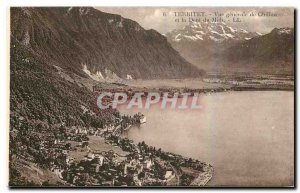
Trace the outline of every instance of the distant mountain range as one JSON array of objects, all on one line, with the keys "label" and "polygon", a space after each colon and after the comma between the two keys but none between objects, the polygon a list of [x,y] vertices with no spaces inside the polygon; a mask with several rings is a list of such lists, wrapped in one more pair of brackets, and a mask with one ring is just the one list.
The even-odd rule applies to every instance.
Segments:
[{"label": "distant mountain range", "polygon": [[224,23],[209,23],[191,22],[190,24],[186,26],[182,29],[177,29],[166,34],[169,39],[170,40],[176,42],[186,42],[184,41],[191,42],[216,42],[220,43],[223,42],[237,41],[248,40],[254,37],[262,35],[261,33],[257,32],[249,32],[243,29],[236,29],[229,26]]},{"label": "distant mountain range", "polygon": [[276,28],[271,32],[264,35],[258,32],[250,32],[243,29],[236,29],[224,23],[203,23],[193,22],[181,29],[173,30],[164,36],[154,30],[146,30],[133,20],[123,18],[119,15],[105,13],[91,7],[78,7],[40,8],[11,8],[11,37],[44,61],[60,67],[70,73],[74,73],[83,77],[90,77],[95,80],[112,80],[138,78],[146,79],[161,78],[174,78],[201,77],[204,73],[203,69],[208,71],[235,72],[282,73],[292,73],[294,62],[294,28]]},{"label": "distant mountain range", "polygon": [[11,8],[11,37],[19,41],[22,45],[47,62],[60,67],[71,73],[75,73],[82,76],[89,76],[96,80],[126,78],[124,79],[137,78],[149,79],[156,78],[174,78],[197,77],[203,75],[204,71],[200,70],[188,62],[176,51],[172,47],[164,36],[154,30],[146,30],[140,26],[137,22],[124,18],[119,15],[105,13],[93,8],[81,7],[61,7],[57,8]]},{"label": "distant mountain range", "polygon": [[294,59],[294,28],[276,28],[269,33],[264,35],[258,32],[249,32],[243,29],[237,29],[229,26],[225,23],[202,23],[192,22],[182,29],[176,29],[166,34],[166,36],[174,48],[180,52],[183,57],[200,68],[210,71],[231,72],[244,72],[267,73],[293,73]]}]

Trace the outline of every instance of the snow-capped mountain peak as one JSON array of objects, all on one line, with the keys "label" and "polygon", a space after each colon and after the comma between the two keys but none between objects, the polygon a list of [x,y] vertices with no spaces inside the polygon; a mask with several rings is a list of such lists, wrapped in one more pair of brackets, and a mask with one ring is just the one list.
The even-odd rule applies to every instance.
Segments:
[{"label": "snow-capped mountain peak", "polygon": [[247,30],[243,29],[237,29],[229,26],[225,23],[224,22],[220,23],[205,23],[195,22],[191,22],[186,26],[181,29],[177,29],[170,32],[166,34],[167,38],[171,41],[177,42],[186,41],[208,41],[221,42],[234,40],[235,41],[248,40],[254,37],[259,36],[262,34],[258,32],[248,32]]},{"label": "snow-capped mountain peak", "polygon": [[291,29],[293,28],[284,27],[286,28],[274,28],[272,31],[280,35],[283,34],[291,34],[293,30]]}]

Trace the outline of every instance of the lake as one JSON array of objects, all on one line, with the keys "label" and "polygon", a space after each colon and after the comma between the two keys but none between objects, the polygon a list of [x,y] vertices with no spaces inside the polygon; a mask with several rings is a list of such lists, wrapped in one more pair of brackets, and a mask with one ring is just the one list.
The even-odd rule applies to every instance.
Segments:
[{"label": "lake", "polygon": [[[293,185],[294,181],[294,91],[246,91],[234,92],[233,91],[205,95],[201,95],[200,102],[203,107],[202,109],[184,110],[161,109],[159,105],[154,106],[149,109],[139,109],[147,118],[147,123],[140,126],[133,127],[123,135],[137,142],[144,141],[150,145],[161,148],[165,151],[167,151],[198,159],[212,164],[214,168],[214,174],[213,179],[209,182],[208,186],[286,186]],[[120,112],[127,114],[133,114],[138,110],[128,109],[121,105]]]}]

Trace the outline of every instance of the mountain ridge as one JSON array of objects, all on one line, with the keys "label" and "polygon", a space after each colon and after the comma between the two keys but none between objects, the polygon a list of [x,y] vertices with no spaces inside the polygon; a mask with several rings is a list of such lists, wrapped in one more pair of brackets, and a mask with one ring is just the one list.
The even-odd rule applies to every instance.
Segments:
[{"label": "mountain ridge", "polygon": [[[195,65],[208,71],[228,72],[271,73],[293,73],[294,59],[294,28],[274,28],[270,33],[264,34],[257,32],[249,32],[242,29],[236,29],[231,27],[224,23],[205,24],[193,22],[179,30],[174,30],[166,34],[168,40],[174,48],[182,54],[187,60]],[[210,37],[213,33],[216,37]],[[203,36],[198,36],[200,32]]]},{"label": "mountain ridge", "polygon": [[11,35],[42,58],[81,76],[90,76],[82,70],[86,67],[94,75],[98,75],[98,79],[106,78],[108,72],[119,78],[125,78],[129,76],[136,78],[148,79],[157,78],[171,78],[198,77],[202,75],[205,71],[199,70],[180,56],[178,52],[173,49],[165,37],[154,30],[146,30],[133,20],[127,19],[115,14],[106,13],[90,7],[78,7],[40,8],[37,7],[33,8],[11,8],[11,24],[12,28]]},{"label": "mountain ridge", "polygon": [[223,22],[219,23],[197,22],[191,22],[187,25],[181,29],[177,29],[170,32],[166,33],[166,37],[171,41],[177,42],[184,41],[197,41],[218,42],[222,42],[231,40],[235,41],[248,40],[254,37],[261,36],[262,34],[258,32],[249,32],[243,29],[239,29],[229,26],[225,23]]}]

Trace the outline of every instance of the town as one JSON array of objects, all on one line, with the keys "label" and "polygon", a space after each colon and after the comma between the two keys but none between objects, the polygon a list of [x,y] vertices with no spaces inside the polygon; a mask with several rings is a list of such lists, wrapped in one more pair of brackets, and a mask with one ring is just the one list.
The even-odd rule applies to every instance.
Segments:
[{"label": "town", "polygon": [[[63,181],[63,186],[164,186],[186,186],[190,185],[199,186],[204,186],[212,177],[213,170],[212,166],[203,162],[164,151],[158,148],[147,145],[144,141],[136,144],[131,140],[123,136],[122,133],[126,132],[132,125],[145,123],[145,117],[140,113],[131,116],[121,115],[118,112],[113,114],[112,122],[105,123],[103,128],[85,127],[68,127],[61,125],[50,134],[46,131],[41,131],[42,135],[31,136],[28,143],[36,148],[30,148],[31,154],[36,155],[33,160],[20,153],[17,158],[36,162],[47,168]],[[42,184],[52,186],[47,180]],[[89,110],[83,108],[85,113],[89,113]]]}]

